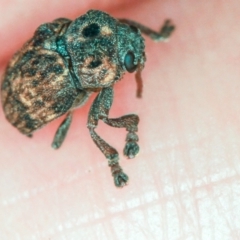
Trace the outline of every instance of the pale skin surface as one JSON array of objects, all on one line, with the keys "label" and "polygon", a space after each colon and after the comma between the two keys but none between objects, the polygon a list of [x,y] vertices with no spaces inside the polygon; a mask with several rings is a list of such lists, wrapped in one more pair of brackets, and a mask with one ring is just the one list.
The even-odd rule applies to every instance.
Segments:
[{"label": "pale skin surface", "polygon": [[105,1],[104,6],[99,3],[76,1],[67,6],[67,1],[50,1],[43,1],[30,4],[17,1],[1,3],[0,43],[1,47],[0,58],[1,76],[4,67],[10,57],[31,35],[33,31],[39,24],[61,16],[74,19],[91,8],[104,10],[116,17],[128,18],[141,22],[154,29],[158,29],[166,18],[171,18],[177,28],[168,44],[146,41],[147,62],[143,72],[144,86],[143,99],[135,99],[136,86],[133,75],[126,75],[122,81],[115,86],[115,99],[109,116],[115,117],[134,112],[140,115],[139,134],[140,153],[134,160],[126,160],[122,154],[126,130],[112,128],[101,123],[97,132],[121,152],[121,165],[130,178],[129,186],[119,189],[115,188],[105,158],[93,143],[86,128],[87,116],[93,98],[82,108],[76,111],[69,134],[61,149],[53,150],[50,146],[54,134],[62,119],[57,120],[34,134],[33,138],[29,139],[16,131],[5,119],[1,110],[0,120],[0,239],[48,240],[109,239],[136,239],[140,240],[151,239],[183,240],[190,239],[240,239],[240,176],[240,69],[239,65],[240,57],[240,0],[224,1],[217,0],[207,1],[160,1],[156,0],[116,9],[119,1]]}]

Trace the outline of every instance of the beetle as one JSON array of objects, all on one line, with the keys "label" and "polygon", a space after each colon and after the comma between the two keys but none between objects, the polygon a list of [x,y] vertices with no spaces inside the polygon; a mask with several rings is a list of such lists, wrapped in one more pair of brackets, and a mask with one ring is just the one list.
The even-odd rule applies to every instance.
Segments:
[{"label": "beetle", "polygon": [[97,92],[98,94],[91,107],[88,117],[87,125],[92,139],[107,159],[116,187],[122,187],[127,183],[128,177],[123,171],[119,163],[119,153],[95,132],[99,119],[111,127],[123,128],[127,129],[126,143],[124,149],[124,155],[129,158],[134,158],[139,151],[137,131],[138,129],[139,117],[134,114],[125,115],[116,119],[108,118],[113,99],[113,85],[123,77],[125,72],[136,73],[137,87],[137,96],[141,98],[142,86],[141,72],[146,61],[144,40],[141,34],[144,34],[155,41],[162,41],[167,40],[175,28],[169,20],[165,21],[160,31],[156,32],[145,26],[136,22],[125,19],[116,19],[104,12],[96,10],[90,10],[85,14],[72,21],[65,18],[60,18],[48,23],[44,23],[37,28],[33,36],[11,59],[4,74],[1,89],[1,100],[6,119],[23,134],[30,137],[33,132],[41,128],[48,123],[65,114],[65,118],[57,130],[52,143],[53,148],[57,149],[62,145],[71,123],[73,110],[84,105],[92,93]]}]

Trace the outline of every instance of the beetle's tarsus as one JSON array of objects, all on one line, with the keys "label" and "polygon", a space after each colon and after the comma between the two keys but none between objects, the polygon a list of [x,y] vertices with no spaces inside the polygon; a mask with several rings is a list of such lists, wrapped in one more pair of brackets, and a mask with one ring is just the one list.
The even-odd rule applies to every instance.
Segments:
[{"label": "beetle's tarsus", "polygon": [[130,159],[134,158],[139,152],[139,147],[137,143],[132,141],[131,142],[127,142],[124,149],[124,155],[128,157]]},{"label": "beetle's tarsus", "polygon": [[127,175],[123,172],[119,172],[121,173],[117,173],[113,175],[114,179],[115,186],[118,187],[122,187],[126,185],[127,185],[128,179],[129,179]]},{"label": "beetle's tarsus", "polygon": [[159,37],[153,40],[160,41],[164,41],[168,39],[174,30],[175,28],[176,27],[172,24],[171,20],[166,20],[161,28],[159,33]]},{"label": "beetle's tarsus", "polygon": [[126,185],[127,185],[128,180],[129,178],[122,170],[118,163],[116,164],[115,164],[111,166],[110,165],[111,169],[112,175],[114,179],[115,186],[118,187],[122,187]]}]

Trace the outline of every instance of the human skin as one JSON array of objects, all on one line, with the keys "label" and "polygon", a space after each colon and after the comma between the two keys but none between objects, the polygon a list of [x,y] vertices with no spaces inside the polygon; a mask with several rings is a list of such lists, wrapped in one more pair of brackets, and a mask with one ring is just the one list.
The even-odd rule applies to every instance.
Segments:
[{"label": "human skin", "polygon": [[100,123],[97,132],[120,152],[121,165],[130,178],[128,186],[121,189],[115,187],[105,158],[92,141],[86,126],[88,112],[94,97],[83,107],[75,111],[73,122],[68,135],[62,147],[56,151],[50,147],[53,136],[62,119],[58,119],[35,133],[31,139],[22,135],[5,120],[2,109],[0,113],[0,239],[7,240],[19,239],[32,240],[125,239],[129,240],[162,239],[167,240],[226,239],[240,239],[240,109],[239,105],[240,99],[240,37],[239,32],[240,4],[238,0],[227,1],[219,0],[205,1],[175,0],[163,1],[155,0],[128,3],[124,1],[104,1],[104,5],[98,1],[45,1],[24,1],[2,1],[0,11],[1,15],[0,32],[0,72],[1,76],[9,58],[32,34],[35,28],[40,24],[58,17],[67,17],[73,19],[92,8],[106,11],[115,17],[131,19],[142,23],[156,30],[160,27],[166,18],[171,18],[176,26],[176,30],[168,43],[155,43],[146,38],[146,47],[147,61],[142,74],[144,84],[143,99],[135,98],[136,86],[133,74],[128,74],[114,87],[115,95],[110,117],[116,117],[129,113],[136,113],[140,116],[139,131],[140,154],[134,159],[128,160],[122,155],[126,131],[122,129],[115,129]]}]

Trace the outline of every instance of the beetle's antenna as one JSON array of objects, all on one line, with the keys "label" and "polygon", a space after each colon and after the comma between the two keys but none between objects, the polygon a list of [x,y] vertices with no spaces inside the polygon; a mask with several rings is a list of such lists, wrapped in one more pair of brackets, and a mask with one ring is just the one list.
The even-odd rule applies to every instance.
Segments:
[{"label": "beetle's antenna", "polygon": [[135,76],[137,85],[137,90],[136,94],[137,98],[141,98],[142,96],[143,87],[143,83],[142,79],[141,74],[142,69],[140,65],[138,68]]}]

